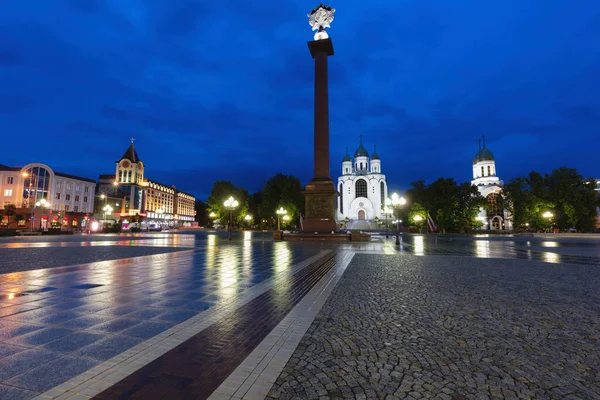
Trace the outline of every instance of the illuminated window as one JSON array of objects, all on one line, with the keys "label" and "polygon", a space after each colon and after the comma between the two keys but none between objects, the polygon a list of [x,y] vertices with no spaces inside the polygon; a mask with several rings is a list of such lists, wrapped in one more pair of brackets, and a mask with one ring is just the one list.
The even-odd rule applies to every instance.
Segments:
[{"label": "illuminated window", "polygon": [[5,189],[4,192],[4,196],[12,196],[12,189]]},{"label": "illuminated window", "polygon": [[365,197],[365,199],[368,195],[367,183],[364,179],[360,179],[356,181],[355,186],[356,197]]}]

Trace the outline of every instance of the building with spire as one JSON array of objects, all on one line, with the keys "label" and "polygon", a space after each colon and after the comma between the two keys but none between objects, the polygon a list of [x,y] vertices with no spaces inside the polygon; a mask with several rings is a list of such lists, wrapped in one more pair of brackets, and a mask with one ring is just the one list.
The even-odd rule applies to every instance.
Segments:
[{"label": "building with spire", "polygon": [[384,200],[387,196],[387,186],[386,177],[382,174],[380,158],[375,149],[371,157],[364,146],[360,134],[360,143],[354,154],[353,160],[347,150],[342,162],[342,174],[338,179],[337,187],[339,194],[337,201],[337,210],[336,215],[339,222],[346,219],[353,220],[362,220],[371,221],[377,218],[381,219]]},{"label": "building with spire", "polygon": [[[125,222],[139,216],[143,219],[142,227],[154,225],[166,228],[178,225],[191,225],[195,218],[195,197],[190,194],[179,191],[174,185],[167,185],[145,178],[145,165],[139,157],[134,145],[134,139],[131,139],[131,143],[121,158],[117,160],[115,174],[105,174],[100,176],[97,195],[104,199],[109,199],[115,215]],[[102,206],[102,201],[97,201],[98,207]]]},{"label": "building with spire", "polygon": [[512,223],[510,213],[504,207],[504,203],[502,199],[502,190],[504,183],[497,175],[496,170],[495,159],[492,153],[486,148],[485,136],[479,139],[479,149],[472,162],[473,172],[473,176],[472,185],[476,186],[479,192],[488,202],[488,207],[480,209],[477,219],[483,223],[481,229],[490,230],[512,230]]}]

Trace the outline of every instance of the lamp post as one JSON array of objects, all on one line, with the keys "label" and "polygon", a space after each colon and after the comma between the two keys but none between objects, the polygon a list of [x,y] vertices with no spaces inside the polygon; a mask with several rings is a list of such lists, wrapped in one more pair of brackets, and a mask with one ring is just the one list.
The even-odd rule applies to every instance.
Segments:
[{"label": "lamp post", "polygon": [[395,210],[397,210],[397,217],[396,226],[397,230],[396,235],[396,239],[395,243],[396,245],[400,245],[400,224],[401,222],[399,212],[400,208],[406,204],[406,200],[405,198],[400,196],[396,193],[393,193],[391,199],[391,203]]},{"label": "lamp post", "polygon": [[386,234],[386,239],[389,238],[388,229],[388,214],[389,216],[392,212],[392,210],[390,207],[391,203],[391,199],[387,198],[385,200],[385,205],[382,211],[382,212],[385,216]]},{"label": "lamp post", "polygon": [[422,216],[420,215],[415,215],[413,218],[413,220],[419,224],[419,230],[421,230],[421,222],[424,220]]},{"label": "lamp post", "polygon": [[232,240],[232,215],[233,211],[239,204],[240,203],[231,196],[224,203],[225,208],[229,210],[230,212],[229,224],[228,235],[228,240]]},{"label": "lamp post", "polygon": [[110,205],[105,205],[103,209],[104,211],[104,219],[106,222],[106,215],[112,213],[113,209]]},{"label": "lamp post", "polygon": [[279,207],[281,208],[276,211],[276,212],[278,216],[278,230],[280,230],[280,217],[283,215],[287,214],[287,209],[286,211],[283,207]]},{"label": "lamp post", "polygon": [[49,208],[50,206],[50,204],[46,199],[42,198],[41,200],[37,201],[33,207],[32,208],[32,217],[31,228],[32,232],[34,227],[33,227],[35,219],[35,211],[34,213],[35,207],[42,207]]},{"label": "lamp post", "polygon": [[249,228],[251,221],[253,217],[250,215],[246,215],[244,218],[244,219],[246,222],[248,226],[248,228]]},{"label": "lamp post", "polygon": [[284,215],[282,218],[284,222],[284,223],[288,223],[290,219],[291,219],[289,215]]},{"label": "lamp post", "polygon": [[549,221],[551,229],[552,230],[553,225],[551,221],[554,215],[549,211],[547,211],[541,216],[547,219]]}]

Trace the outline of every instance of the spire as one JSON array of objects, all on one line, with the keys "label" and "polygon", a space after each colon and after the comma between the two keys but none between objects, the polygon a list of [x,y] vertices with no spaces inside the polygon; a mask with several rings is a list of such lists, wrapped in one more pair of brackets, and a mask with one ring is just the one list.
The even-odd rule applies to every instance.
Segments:
[{"label": "spire", "polygon": [[367,157],[369,156],[368,151],[364,148],[362,140],[363,136],[362,133],[360,136],[359,134],[360,140],[360,144],[354,155],[355,159],[357,157]]},{"label": "spire", "polygon": [[483,147],[485,150],[486,146],[485,139],[485,135],[481,135],[483,136],[481,137],[483,142]]},{"label": "spire", "polygon": [[346,147],[346,154],[344,158],[343,157],[343,162],[350,162],[352,161],[348,153],[348,147]]},{"label": "spire", "polygon": [[126,159],[135,164],[141,161],[136,151],[133,143],[135,139],[131,137],[131,143],[128,148],[118,162],[124,159]]},{"label": "spire", "polygon": [[380,158],[376,151],[376,145],[374,145],[374,151],[371,157],[372,160],[380,160]]}]

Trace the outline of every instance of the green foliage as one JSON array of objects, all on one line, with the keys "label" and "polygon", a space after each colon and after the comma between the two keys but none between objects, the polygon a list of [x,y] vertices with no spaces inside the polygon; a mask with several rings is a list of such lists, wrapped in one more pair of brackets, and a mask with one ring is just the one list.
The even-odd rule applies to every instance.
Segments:
[{"label": "green foliage", "polygon": [[481,224],[475,219],[480,209],[485,203],[485,199],[480,196],[477,188],[468,183],[459,185],[451,178],[439,178],[428,186],[423,180],[412,182],[413,187],[406,192],[410,202],[406,215],[407,223],[418,228],[424,227],[425,221],[416,224],[414,217],[418,214],[425,219],[428,213],[432,216],[441,232],[465,232]]},{"label": "green foliage", "polygon": [[232,215],[234,223],[243,221],[244,216],[248,213],[248,200],[249,198],[247,190],[235,186],[229,181],[216,181],[214,184],[207,202],[208,209],[208,213],[214,212],[216,215],[215,219],[220,219],[222,224],[226,224],[229,219],[230,211],[224,206],[224,202],[230,197],[232,197],[240,203],[237,208],[233,210]]},{"label": "green foliage", "polygon": [[[596,208],[599,204],[597,195],[594,189],[596,183],[592,180],[586,180],[574,169],[561,167],[544,176],[534,170],[527,177],[519,177],[512,180],[504,187],[504,191],[508,206],[513,215],[515,228],[523,229],[544,230],[552,228],[564,229],[575,228],[581,231],[588,232],[593,231],[595,226]],[[544,218],[543,214],[548,211],[554,214],[553,218]]]},{"label": "green foliage", "polygon": [[7,218],[7,225],[5,226],[9,227],[11,222],[11,220],[10,222],[11,216],[15,216],[16,214],[16,206],[12,204],[6,204],[3,209],[1,213],[2,218],[4,216],[8,217]]},{"label": "green foliage", "polygon": [[286,210],[291,219],[290,224],[294,225],[299,219],[300,214],[304,212],[305,200],[303,193],[303,187],[298,179],[292,175],[288,176],[281,173],[278,173],[266,182],[260,194],[256,200],[260,200],[257,206],[257,215],[262,219],[273,221],[277,220],[276,210],[282,207]]},{"label": "green foliage", "polygon": [[201,200],[197,199],[196,198],[195,205],[195,210],[196,214],[195,219],[198,222],[199,226],[208,226],[208,224],[212,221],[208,218],[207,205],[207,204]]}]

